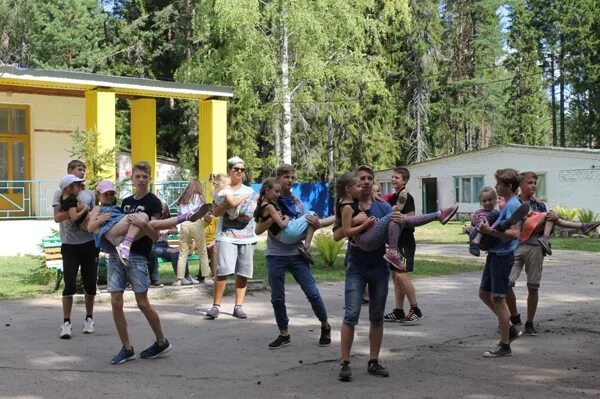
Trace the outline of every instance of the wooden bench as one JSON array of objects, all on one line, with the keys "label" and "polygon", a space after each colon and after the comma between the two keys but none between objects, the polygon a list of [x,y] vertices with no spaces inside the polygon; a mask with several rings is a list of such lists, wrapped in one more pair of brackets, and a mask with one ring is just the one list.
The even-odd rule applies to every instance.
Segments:
[{"label": "wooden bench", "polygon": [[[58,290],[63,278],[63,266],[61,250],[61,241],[59,236],[49,236],[42,239],[42,246],[44,253],[45,262],[48,269],[56,271],[56,280],[54,288],[54,291]],[[168,243],[170,247],[179,249],[179,235],[172,235],[168,237]],[[101,253],[99,259],[99,268],[106,267],[107,254]],[[188,261],[199,261],[200,256],[196,254],[188,256]],[[158,257],[157,259],[158,263],[170,263],[169,259]]]}]

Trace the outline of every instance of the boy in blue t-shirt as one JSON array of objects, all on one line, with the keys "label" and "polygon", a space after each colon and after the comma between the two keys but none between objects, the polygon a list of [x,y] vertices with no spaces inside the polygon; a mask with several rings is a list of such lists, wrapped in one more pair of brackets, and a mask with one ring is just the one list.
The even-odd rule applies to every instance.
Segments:
[{"label": "boy in blue t-shirt", "polygon": [[[479,294],[480,299],[496,314],[500,328],[500,343],[491,350],[483,353],[483,357],[498,357],[511,355],[510,343],[522,333],[510,324],[510,313],[506,301],[506,296],[508,289],[510,271],[514,262],[514,254],[517,247],[520,230],[520,222],[512,226],[503,232],[495,230],[485,219],[481,224],[479,231],[484,234],[500,239],[499,243],[488,251],[485,267],[482,276]],[[520,175],[515,169],[498,169],[495,174],[497,195],[505,198],[506,202],[496,223],[501,223],[510,219],[512,215],[521,205],[515,194],[520,182]]]}]

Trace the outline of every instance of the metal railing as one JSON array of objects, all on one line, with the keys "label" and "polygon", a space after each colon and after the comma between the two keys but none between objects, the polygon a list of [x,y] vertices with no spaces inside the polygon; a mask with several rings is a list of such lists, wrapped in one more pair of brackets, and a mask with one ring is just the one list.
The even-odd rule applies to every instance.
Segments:
[{"label": "metal railing", "polygon": [[[54,194],[58,187],[58,180],[0,180],[0,219],[53,219],[53,212],[52,203]],[[167,181],[155,182],[152,187],[152,191],[163,201],[167,203],[172,213],[176,213],[176,202],[187,186],[188,181]],[[122,199],[133,193],[131,181],[122,181],[117,184],[118,198]],[[205,194],[207,187],[206,182],[202,182]]]}]

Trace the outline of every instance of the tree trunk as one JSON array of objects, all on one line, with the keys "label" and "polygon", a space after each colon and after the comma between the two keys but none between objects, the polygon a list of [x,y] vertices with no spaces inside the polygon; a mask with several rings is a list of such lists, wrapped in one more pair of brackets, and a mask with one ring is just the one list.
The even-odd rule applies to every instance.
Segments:
[{"label": "tree trunk", "polygon": [[281,147],[282,149],[282,158],[284,163],[291,164],[291,129],[292,125],[291,104],[292,94],[289,87],[289,54],[288,35],[287,28],[284,21],[285,11],[285,6],[283,6],[282,11],[281,34],[280,57],[282,78],[283,110],[283,131]]},{"label": "tree trunk", "polygon": [[558,143],[557,127],[556,106],[555,78],[554,77],[555,73],[554,56],[551,52],[550,55],[550,71],[551,93],[551,105],[552,127],[552,145],[557,147]]},{"label": "tree trunk", "polygon": [[564,65],[564,47],[563,38],[561,34],[561,47],[559,55],[559,83],[560,121],[560,129],[559,133],[560,141],[560,147],[566,147],[565,134],[565,99],[564,94],[565,86],[564,71],[563,73]]},{"label": "tree trunk", "polygon": [[334,128],[331,113],[327,114],[327,169],[326,178],[327,182],[332,182],[334,173]]}]

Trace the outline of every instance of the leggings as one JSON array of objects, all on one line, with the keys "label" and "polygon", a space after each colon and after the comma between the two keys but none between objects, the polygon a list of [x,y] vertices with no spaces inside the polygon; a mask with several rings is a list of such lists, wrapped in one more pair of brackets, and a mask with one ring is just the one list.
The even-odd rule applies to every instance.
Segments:
[{"label": "leggings", "polygon": [[[353,237],[354,243],[361,249],[365,251],[371,251],[380,247],[383,241],[387,239],[390,249],[397,249],[398,242],[403,226],[391,221],[391,213],[377,220],[375,225],[366,231]],[[404,225],[414,227],[420,226],[431,222],[438,219],[439,212],[432,213],[415,216],[404,216]]]},{"label": "leggings", "polygon": [[65,287],[62,294],[64,296],[73,296],[76,292],[76,283],[79,266],[81,265],[81,279],[86,295],[95,295],[96,291],[98,262],[98,250],[95,245],[94,240],[81,244],[62,244],[61,248],[61,252],[63,259],[63,270]]}]

